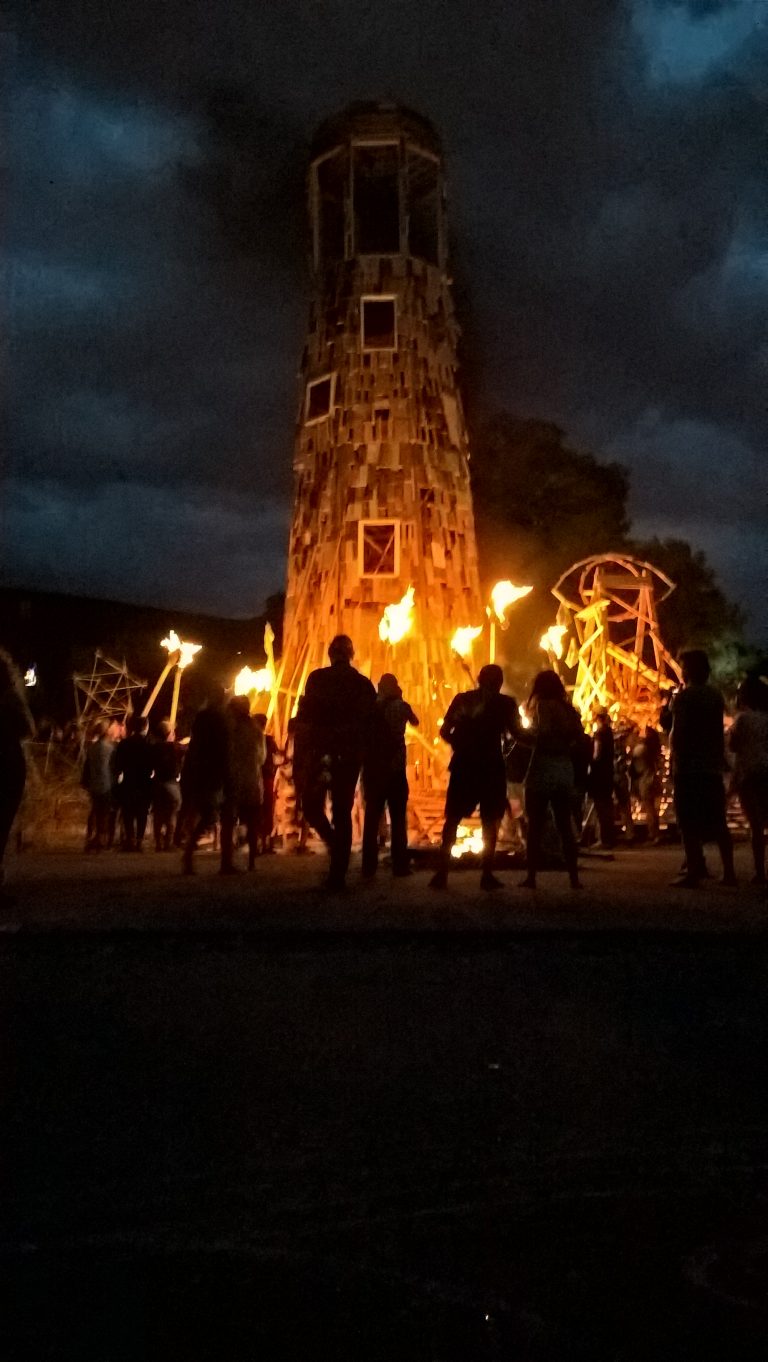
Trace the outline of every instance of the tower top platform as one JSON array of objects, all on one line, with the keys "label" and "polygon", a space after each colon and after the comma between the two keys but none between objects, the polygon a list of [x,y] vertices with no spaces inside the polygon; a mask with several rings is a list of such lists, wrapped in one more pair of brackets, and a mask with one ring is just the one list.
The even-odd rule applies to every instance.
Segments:
[{"label": "tower top platform", "polygon": [[381,139],[406,137],[422,148],[438,157],[442,157],[442,145],[435,128],[427,118],[409,108],[389,102],[359,102],[350,105],[340,113],[325,120],[318,128],[311,145],[311,160],[350,140]]}]

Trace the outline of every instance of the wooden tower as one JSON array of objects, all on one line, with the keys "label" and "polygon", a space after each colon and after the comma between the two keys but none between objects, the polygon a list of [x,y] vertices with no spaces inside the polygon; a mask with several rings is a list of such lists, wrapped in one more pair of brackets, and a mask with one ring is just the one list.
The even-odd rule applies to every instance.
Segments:
[{"label": "wooden tower", "polygon": [[[396,673],[422,724],[409,752],[412,785],[427,791],[440,785],[447,752],[438,741],[439,722],[454,692],[469,685],[467,669],[450,646],[456,628],[483,624],[469,477],[467,436],[457,381],[457,336],[446,257],[447,234],[441,146],[433,127],[419,115],[391,105],[354,106],[321,127],[313,144],[309,174],[309,208],[312,250],[312,297],[306,346],[303,354],[294,462],[295,498],[290,538],[284,645],[274,703],[275,728],[282,733],[311,668],[325,664],[327,644],[337,632],[352,636],[358,666],[376,682],[384,670]],[[386,607],[404,600],[407,633],[381,625]]]}]

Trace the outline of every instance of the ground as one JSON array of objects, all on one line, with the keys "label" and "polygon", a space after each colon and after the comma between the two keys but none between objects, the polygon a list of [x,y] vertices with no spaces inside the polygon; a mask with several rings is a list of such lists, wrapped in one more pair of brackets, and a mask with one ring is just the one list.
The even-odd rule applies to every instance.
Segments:
[{"label": "ground", "polygon": [[317,893],[322,859],[268,858],[250,875],[221,880],[208,854],[191,880],[180,876],[176,857],[26,853],[10,867],[18,901],[3,911],[0,968],[6,1066],[3,1278],[13,1294],[2,1357],[96,1362],[310,1358],[546,1362],[661,1362],[694,1357],[763,1359],[768,1343],[768,1115],[765,1056],[768,1039],[768,913],[764,896],[749,887],[745,849],[738,850],[741,889],[668,890],[680,851],[623,849],[614,861],[587,861],[584,893],[573,896],[552,871],[535,897],[518,889],[480,896],[477,871],[459,871],[444,897],[427,891],[425,874],[332,898]]}]

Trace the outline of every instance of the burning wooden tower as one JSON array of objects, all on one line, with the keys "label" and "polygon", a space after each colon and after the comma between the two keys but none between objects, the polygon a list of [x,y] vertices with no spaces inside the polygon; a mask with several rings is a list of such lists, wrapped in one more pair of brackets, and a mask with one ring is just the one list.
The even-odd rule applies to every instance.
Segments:
[{"label": "burning wooden tower", "polygon": [[313,293],[303,361],[294,463],[295,497],[290,543],[283,655],[277,680],[275,725],[281,732],[311,668],[325,664],[327,643],[338,632],[352,636],[358,666],[376,682],[383,671],[394,671],[423,723],[411,754],[412,783],[430,789],[446,756],[438,744],[438,723],[453,692],[468,685],[467,668],[451,645],[456,628],[483,624],[468,464],[468,443],[457,379],[457,336],[447,265],[447,234],[441,147],[434,128],[419,115],[390,105],[354,106],[321,127],[313,145],[309,177]]}]

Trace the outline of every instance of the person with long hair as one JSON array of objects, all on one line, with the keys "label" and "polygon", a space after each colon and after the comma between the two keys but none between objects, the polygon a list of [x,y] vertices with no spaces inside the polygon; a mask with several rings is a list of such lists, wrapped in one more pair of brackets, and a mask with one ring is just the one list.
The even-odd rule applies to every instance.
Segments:
[{"label": "person with long hair", "polygon": [[728,746],[734,758],[733,788],[738,795],[745,816],[749,824],[754,865],[754,883],[762,885],[766,884],[765,849],[765,830],[768,823],[768,685],[758,676],[750,676],[739,686],[736,698],[738,713],[729,733]]},{"label": "person with long hair", "polygon": [[535,889],[548,810],[551,808],[562,845],[563,855],[572,889],[580,888],[575,837],[572,822],[572,807],[574,784],[574,755],[578,750],[583,733],[580,717],[568,700],[561,680],[553,670],[544,670],[536,676],[527,705],[530,726],[525,736],[534,746],[525,782],[525,804],[528,823],[527,852],[527,874],[521,886]]},{"label": "person with long hair", "polygon": [[23,684],[17,669],[8,653],[0,648],[0,897],[3,893],[4,875],[4,857],[12,826],[22,798],[26,780],[26,764],[23,742],[34,735],[34,723],[25,698]]}]

